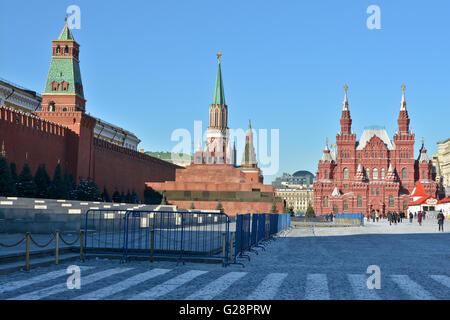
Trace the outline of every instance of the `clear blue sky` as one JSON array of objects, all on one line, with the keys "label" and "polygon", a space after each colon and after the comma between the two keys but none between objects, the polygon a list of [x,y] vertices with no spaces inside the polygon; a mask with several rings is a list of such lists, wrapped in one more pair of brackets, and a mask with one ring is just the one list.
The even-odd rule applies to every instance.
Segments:
[{"label": "clear blue sky", "polygon": [[[223,51],[222,68],[226,99],[229,106],[229,128],[245,128],[250,118],[254,128],[280,129],[280,168],[278,174],[304,169],[315,173],[327,136],[332,144],[338,131],[345,83],[349,85],[349,99],[354,131],[359,138],[365,126],[376,125],[385,126],[391,138],[396,130],[401,97],[401,84],[407,85],[407,100],[412,129],[416,136],[416,156],[423,136],[430,155],[437,150],[436,142],[450,138],[450,49],[448,16],[450,11],[450,1],[373,0],[264,1],[241,1],[67,1],[1,1],[0,8],[0,77],[37,91],[43,91],[51,57],[51,40],[56,39],[63,27],[66,8],[73,3],[81,8],[81,30],[73,30],[74,38],[81,44],[80,63],[88,112],[133,132],[142,140],[140,147],[150,151],[172,150],[176,143],[170,140],[171,132],[179,127],[193,131],[193,121],[200,120],[207,124],[217,65],[216,52]],[[366,25],[368,5],[377,4],[381,10],[381,30],[369,30]],[[269,183],[273,177],[265,177]]]}]

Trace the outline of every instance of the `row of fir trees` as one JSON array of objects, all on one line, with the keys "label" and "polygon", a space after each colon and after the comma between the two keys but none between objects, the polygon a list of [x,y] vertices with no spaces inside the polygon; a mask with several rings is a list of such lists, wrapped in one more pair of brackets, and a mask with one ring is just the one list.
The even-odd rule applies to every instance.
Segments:
[{"label": "row of fir trees", "polygon": [[61,165],[58,163],[54,171],[52,180],[47,172],[45,164],[40,164],[33,177],[33,175],[28,164],[24,164],[22,171],[18,175],[16,165],[13,161],[9,164],[6,158],[2,156],[0,159],[0,196],[8,197],[13,196],[32,198],[61,199],[87,201],[97,201],[131,203],[141,203],[134,189],[131,194],[129,190],[126,195],[124,192],[120,193],[116,190],[111,197],[105,187],[102,193],[99,190],[94,181],[89,181],[81,180],[79,184],[76,183],[72,175],[66,171],[62,173]]}]

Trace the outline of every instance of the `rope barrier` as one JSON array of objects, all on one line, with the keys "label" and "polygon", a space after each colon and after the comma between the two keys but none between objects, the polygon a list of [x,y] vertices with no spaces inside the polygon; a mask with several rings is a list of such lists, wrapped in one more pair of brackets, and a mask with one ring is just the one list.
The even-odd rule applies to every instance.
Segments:
[{"label": "rope barrier", "polygon": [[48,246],[53,240],[54,238],[55,240],[55,234],[53,234],[53,235],[48,242],[44,245],[38,244],[32,237],[30,233],[30,238],[33,244],[34,244],[38,247],[40,248],[44,248]]},{"label": "rope barrier", "polygon": [[0,243],[0,247],[10,248],[13,247],[20,245],[26,238],[25,236],[17,242],[13,244],[6,244]]},{"label": "rope barrier", "polygon": [[80,238],[80,235],[78,235],[76,239],[72,242],[68,242],[65,240],[64,239],[60,233],[59,235],[59,239],[61,239],[61,240],[65,245],[70,246],[74,245]]}]

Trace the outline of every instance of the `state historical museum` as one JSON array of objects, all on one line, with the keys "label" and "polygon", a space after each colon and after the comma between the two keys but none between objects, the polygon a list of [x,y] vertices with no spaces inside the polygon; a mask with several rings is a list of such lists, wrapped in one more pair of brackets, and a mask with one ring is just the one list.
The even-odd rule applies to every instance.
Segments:
[{"label": "state historical museum", "polygon": [[345,94],[341,119],[340,118],[341,129],[336,138],[337,150],[331,150],[326,146],[321,159],[318,164],[317,179],[314,185],[314,209],[316,214],[320,215],[332,213],[362,213],[366,214],[374,210],[384,213],[391,211],[405,211],[408,204],[411,200],[411,193],[419,180],[428,194],[437,198],[438,185],[434,180],[432,169],[432,163],[423,144],[417,160],[414,156],[414,149],[415,137],[409,128],[410,122],[405,97],[405,86],[402,86],[403,92],[399,115],[397,120],[398,128],[392,141],[384,129],[376,128],[364,130],[358,142],[351,128],[352,123],[347,96],[347,87],[345,87]]}]

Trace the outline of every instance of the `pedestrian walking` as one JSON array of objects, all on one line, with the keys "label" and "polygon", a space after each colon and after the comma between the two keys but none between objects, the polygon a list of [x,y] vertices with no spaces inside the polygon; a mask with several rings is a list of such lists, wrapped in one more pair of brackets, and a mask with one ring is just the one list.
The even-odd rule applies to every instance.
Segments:
[{"label": "pedestrian walking", "polygon": [[420,210],[417,215],[418,222],[421,227],[422,224],[422,213]]},{"label": "pedestrian walking", "polygon": [[387,217],[390,224],[391,226],[392,224],[392,213],[389,211],[388,210]]},{"label": "pedestrian walking", "polygon": [[372,210],[371,214],[372,222],[375,222],[375,210]]},{"label": "pedestrian walking", "polygon": [[409,220],[411,224],[413,220],[413,218],[414,217],[411,211],[409,214]]},{"label": "pedestrian walking", "polygon": [[439,228],[438,231],[440,231],[444,232],[443,226],[445,218],[443,214],[442,209],[437,216],[438,224]]}]

